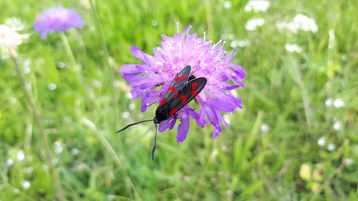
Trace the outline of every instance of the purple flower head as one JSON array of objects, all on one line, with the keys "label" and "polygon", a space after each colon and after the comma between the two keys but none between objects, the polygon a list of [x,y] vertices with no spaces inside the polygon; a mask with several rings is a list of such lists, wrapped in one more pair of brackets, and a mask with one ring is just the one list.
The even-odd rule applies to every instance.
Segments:
[{"label": "purple flower head", "polygon": [[[131,51],[136,58],[143,62],[142,64],[123,64],[118,72],[123,73],[123,78],[131,83],[128,85],[134,88],[130,91],[134,100],[142,96],[142,103],[141,112],[146,111],[147,107],[155,103],[158,103],[167,91],[168,87],[178,72],[188,65],[192,66],[192,74],[196,77],[205,77],[207,80],[207,84],[201,93],[196,97],[198,104],[192,107],[188,105],[181,109],[176,116],[181,120],[177,131],[177,142],[183,142],[187,135],[190,123],[190,117],[194,119],[198,125],[202,128],[208,124],[213,125],[213,138],[219,135],[222,130],[221,124],[230,127],[224,119],[221,112],[231,112],[238,108],[242,108],[241,99],[234,96],[233,90],[239,87],[244,87],[243,81],[245,77],[244,69],[240,66],[231,63],[235,54],[235,50],[229,55],[223,47],[224,43],[221,41],[215,44],[200,37],[196,34],[188,34],[192,26],[188,26],[181,34],[175,32],[174,37],[168,37],[162,34],[162,41],[161,46],[154,49],[154,56],[146,54],[138,47],[132,46]],[[171,130],[178,121],[173,115],[167,120],[162,122],[158,128],[161,133],[167,129]],[[163,87],[159,88],[160,84]]]},{"label": "purple flower head", "polygon": [[41,34],[41,38],[45,39],[47,35],[48,32],[53,32],[57,31],[64,32],[73,27],[77,27],[82,28],[84,23],[83,22],[81,16],[77,13],[75,9],[67,9],[62,7],[59,7],[55,8],[50,8],[43,12],[41,15],[34,24],[34,29]]}]

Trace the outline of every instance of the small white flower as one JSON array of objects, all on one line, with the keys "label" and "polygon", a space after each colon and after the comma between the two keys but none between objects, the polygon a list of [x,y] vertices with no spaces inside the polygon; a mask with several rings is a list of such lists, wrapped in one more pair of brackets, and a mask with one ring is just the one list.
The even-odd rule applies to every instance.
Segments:
[{"label": "small white flower", "polygon": [[228,148],[226,145],[222,145],[221,148],[222,151],[224,152],[228,152],[229,149]]},{"label": "small white flower", "polygon": [[332,143],[330,144],[329,144],[327,148],[329,152],[330,150],[331,152],[335,150],[336,149],[336,145]]},{"label": "small white flower", "polygon": [[12,104],[13,104],[17,103],[17,99],[15,97],[11,97],[9,100],[9,103]]},{"label": "small white flower", "polygon": [[247,40],[239,40],[238,42],[238,46],[241,47],[245,47],[249,45],[251,43]]},{"label": "small white flower", "polygon": [[248,20],[245,26],[245,29],[249,31],[253,31],[257,29],[259,27],[264,25],[265,24],[265,20],[262,18],[253,18],[249,20]]},{"label": "small white flower", "polygon": [[29,35],[27,34],[21,34],[17,32],[17,31],[6,25],[0,25],[0,53],[4,54],[3,57],[5,57],[5,58],[12,55],[15,56],[16,54],[17,47],[23,43],[28,39]]},{"label": "small white flower", "polygon": [[213,149],[212,154],[211,152],[211,157],[214,158],[218,155],[218,150],[217,149]]},{"label": "small white flower", "polygon": [[23,72],[26,74],[28,74],[32,71],[31,70],[28,66],[24,66],[23,68]]},{"label": "small white flower", "polygon": [[158,21],[156,20],[152,20],[152,25],[153,27],[157,27],[158,25]]},{"label": "small white flower", "polygon": [[271,129],[269,125],[264,123],[260,126],[260,130],[262,133],[266,133],[270,131]]},{"label": "small white flower", "polygon": [[341,130],[342,126],[341,122],[339,121],[335,121],[333,125],[333,128],[337,131]]},{"label": "small white flower", "polygon": [[327,98],[329,99],[326,99],[325,104],[327,107],[331,107],[333,105],[333,101],[335,101],[331,98]]},{"label": "small white flower", "polygon": [[285,48],[287,51],[292,53],[293,52],[300,53],[302,52],[302,48],[296,44],[287,43],[286,45],[285,43]]},{"label": "small white flower", "polygon": [[235,39],[234,41],[231,41],[230,44],[231,47],[234,48],[238,47],[238,43]]},{"label": "small white flower", "polygon": [[270,2],[262,0],[252,0],[248,2],[245,7],[244,10],[248,12],[252,11],[256,12],[263,11],[261,12],[266,12],[270,6]]},{"label": "small white flower", "polygon": [[19,18],[15,17],[10,17],[5,20],[5,25],[6,25],[12,29],[16,31],[21,31],[25,29],[25,25]]},{"label": "small white flower", "polygon": [[52,164],[56,165],[57,163],[58,165],[59,159],[57,158],[53,158],[52,160]]},{"label": "small white flower", "polygon": [[134,110],[135,108],[135,104],[131,103],[129,106],[129,110]]},{"label": "small white flower", "polygon": [[30,181],[26,180],[25,179],[22,183],[22,188],[24,189],[28,189],[31,185]]},{"label": "small white flower", "polygon": [[56,154],[60,154],[63,150],[64,149],[62,143],[60,141],[56,141],[54,144],[54,150]]},{"label": "small white flower", "polygon": [[100,88],[102,86],[102,82],[97,80],[93,80],[92,85],[97,88]]},{"label": "small white flower", "polygon": [[130,113],[128,112],[124,112],[122,115],[123,118],[128,118],[130,115]]},{"label": "small white flower", "polygon": [[346,106],[345,105],[345,101],[343,99],[339,98],[335,99],[333,103],[334,107],[338,108]]},{"label": "small white flower", "polygon": [[191,180],[190,176],[185,176],[187,175],[183,176],[183,180],[186,182],[189,182]]},{"label": "small white flower", "polygon": [[354,162],[355,161],[351,158],[346,158],[344,159],[343,160],[343,164],[347,166],[349,166],[353,164]]},{"label": "small white flower", "polygon": [[228,35],[228,39],[233,40],[235,36],[233,33],[229,33]]},{"label": "small white flower", "polygon": [[13,159],[9,158],[6,160],[6,165],[9,167],[13,165],[14,163]]},{"label": "small white flower", "polygon": [[55,83],[51,83],[48,85],[48,89],[52,91],[56,90],[57,86]]},{"label": "small white flower", "polygon": [[279,29],[283,29],[287,28],[288,24],[288,22],[284,21],[280,21],[276,23],[277,28]]},{"label": "small white flower", "polygon": [[25,158],[25,154],[23,150],[21,150],[17,152],[16,155],[16,159],[19,161],[23,161]]},{"label": "small white flower", "polygon": [[44,171],[48,171],[49,170],[48,165],[44,164],[43,163],[42,168]]},{"label": "small white flower", "polygon": [[110,201],[116,200],[116,197],[118,196],[114,195],[109,195],[108,194],[107,199]]},{"label": "small white flower", "polygon": [[324,137],[322,137],[317,140],[318,145],[322,147],[325,146],[326,142],[326,138]]},{"label": "small white flower", "polygon": [[248,46],[249,42],[248,40],[233,40],[232,42],[231,40],[230,46],[233,48],[241,47],[245,47]]},{"label": "small white flower", "polygon": [[277,23],[276,26],[280,29],[288,29],[294,33],[296,33],[300,31],[312,32],[314,33],[318,31],[318,27],[314,19],[302,14],[297,14],[293,19],[293,20],[289,22],[283,21]]},{"label": "small white flower", "polygon": [[223,117],[225,122],[227,122],[229,125],[231,121],[231,117],[227,114],[226,113]]},{"label": "small white flower", "polygon": [[232,90],[234,91],[231,91],[231,94],[236,97],[238,96],[238,92],[236,90]]},{"label": "small white flower", "polygon": [[58,62],[57,64],[57,68],[60,69],[65,69],[66,68],[66,64],[63,62]]},{"label": "small white flower", "polygon": [[72,148],[74,149],[71,149],[70,153],[72,154],[70,155],[76,156],[74,155],[78,155],[80,151],[76,148]]},{"label": "small white flower", "polygon": [[84,8],[89,10],[91,7],[90,1],[88,0],[80,0],[80,3]]},{"label": "small white flower", "polygon": [[26,173],[31,174],[33,172],[34,168],[33,167],[29,167],[25,169],[25,171]]},{"label": "small white flower", "polygon": [[319,30],[318,29],[317,25],[314,19],[302,14],[299,14],[294,17],[294,19],[289,23],[288,24],[288,29],[295,33],[296,33],[300,30],[308,32],[312,32],[315,33]]},{"label": "small white flower", "polygon": [[20,190],[16,188],[14,188],[13,191],[13,193],[18,194],[20,193]]},{"label": "small white flower", "polygon": [[223,4],[224,9],[230,9],[232,7],[232,3],[229,1],[225,1]]},{"label": "small white flower", "polygon": [[131,93],[127,93],[126,96],[128,99],[132,99],[132,97]]}]

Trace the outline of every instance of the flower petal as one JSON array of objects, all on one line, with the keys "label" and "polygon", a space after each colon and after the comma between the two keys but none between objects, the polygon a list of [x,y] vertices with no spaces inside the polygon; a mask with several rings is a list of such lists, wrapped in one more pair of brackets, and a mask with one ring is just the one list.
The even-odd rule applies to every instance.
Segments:
[{"label": "flower petal", "polygon": [[169,124],[169,119],[166,120],[161,122],[158,128],[159,133],[160,132],[164,132],[167,128],[168,130]]},{"label": "flower petal", "polygon": [[177,142],[183,142],[185,140],[189,129],[190,123],[188,115],[186,113],[182,113],[180,119],[181,117],[181,124],[179,124],[176,139]]},{"label": "flower petal", "polygon": [[123,74],[123,76],[122,76],[126,81],[131,82],[136,81],[141,79],[141,76],[140,75],[130,74]]},{"label": "flower petal", "polygon": [[144,90],[141,89],[137,87],[135,89],[134,87],[131,91],[132,99],[136,99],[140,97],[141,95],[142,97],[142,95],[144,91]]},{"label": "flower petal", "polygon": [[130,48],[130,50],[135,57],[140,60],[145,62],[145,54],[139,47],[133,46]]},{"label": "flower petal", "polygon": [[203,121],[200,121],[200,115],[192,109],[190,108],[186,110],[186,113],[192,117],[192,118],[196,120],[196,122],[201,128],[205,128],[204,127],[207,122]]},{"label": "flower petal", "polygon": [[239,83],[241,84],[234,85],[230,85],[226,87],[225,86],[225,90],[231,90],[241,87],[245,87],[244,83]]},{"label": "flower petal", "polygon": [[244,70],[241,66],[233,64],[230,64],[229,67],[233,68],[233,74],[232,74],[234,78],[240,81],[244,80],[244,79],[246,76],[246,74]]},{"label": "flower petal", "polygon": [[151,91],[147,93],[143,96],[142,101],[141,108],[141,112],[145,112],[148,106],[149,106],[159,101],[159,93],[161,92],[157,91]]},{"label": "flower petal", "polygon": [[176,118],[173,116],[172,115],[170,119],[169,117],[169,130],[172,130],[176,123],[177,118]]},{"label": "flower petal", "polygon": [[142,72],[138,70],[135,64],[125,64],[121,66],[119,72],[122,73],[130,74],[131,73],[138,73]]},{"label": "flower petal", "polygon": [[215,138],[221,133],[222,129],[220,125],[220,124],[216,126],[213,132],[212,137],[213,138]]}]

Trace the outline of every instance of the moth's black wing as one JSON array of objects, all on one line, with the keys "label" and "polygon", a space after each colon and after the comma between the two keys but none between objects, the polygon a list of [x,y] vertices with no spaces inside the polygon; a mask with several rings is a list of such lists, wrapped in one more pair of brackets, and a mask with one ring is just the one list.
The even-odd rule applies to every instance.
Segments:
[{"label": "moth's black wing", "polygon": [[174,97],[178,95],[178,94],[182,89],[187,82],[189,78],[189,75],[191,70],[191,66],[185,66],[180,72],[179,71],[175,77],[167,90],[166,94],[164,96],[161,100],[159,104],[158,109],[164,105],[168,105]]},{"label": "moth's black wing", "polygon": [[200,77],[192,80],[185,85],[176,97],[175,98],[174,96],[172,101],[169,105],[169,115],[173,115],[174,114],[186,105],[198,95],[202,90],[205,86],[207,82],[206,78],[202,77]]}]

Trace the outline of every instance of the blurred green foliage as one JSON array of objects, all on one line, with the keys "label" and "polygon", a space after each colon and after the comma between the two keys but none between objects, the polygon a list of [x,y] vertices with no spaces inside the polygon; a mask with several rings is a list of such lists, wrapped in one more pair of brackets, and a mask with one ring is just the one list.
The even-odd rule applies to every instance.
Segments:
[{"label": "blurred green foliage", "polygon": [[[24,75],[32,85],[32,92],[53,151],[53,162],[57,168],[67,200],[305,200],[358,200],[358,122],[357,118],[358,54],[358,1],[291,0],[272,1],[268,12],[246,12],[244,8],[248,1],[224,1],[220,0],[190,1],[151,0],[105,1],[64,1],[6,0],[1,2],[0,24],[13,15],[27,24],[27,32],[33,33],[28,42],[20,47],[18,59],[21,66],[29,66],[30,72]],[[145,113],[140,113],[140,100],[128,100],[126,83],[117,72],[121,64],[138,62],[129,51],[130,46],[135,45],[152,55],[152,49],[160,44],[160,34],[171,36],[176,32],[176,22],[182,31],[189,23],[193,26],[191,33],[207,33],[207,39],[215,41],[226,40],[225,48],[230,52],[233,48],[229,45],[236,40],[249,40],[249,45],[239,48],[233,62],[244,66],[247,73],[246,87],[238,90],[239,96],[243,98],[244,109],[230,114],[231,128],[225,129],[217,139],[211,140],[211,127],[201,129],[192,122],[189,135],[184,143],[176,144],[175,139],[176,130],[159,134],[156,161],[151,161],[150,153],[153,136],[153,125],[149,124],[134,127],[117,136],[114,132],[128,123],[153,117],[155,106]],[[0,59],[0,200],[54,200],[56,195],[51,177],[45,162],[42,143],[11,61],[7,59]],[[86,25],[83,29],[70,30],[66,35],[77,62],[81,68],[83,80],[79,83],[59,33],[52,33],[43,41],[32,29],[32,24],[38,14],[45,9],[57,5],[76,8],[83,17]],[[316,20],[318,29],[317,33],[280,31],[276,26],[277,22],[290,20],[300,12]],[[265,24],[254,31],[246,31],[245,22],[255,17],[265,18]],[[288,52],[285,48],[286,43],[297,43],[302,49],[301,53]],[[342,98],[345,103],[344,107],[325,106],[327,101]],[[335,123],[341,124],[339,129],[334,128]],[[21,160],[21,150],[26,158]]]}]

